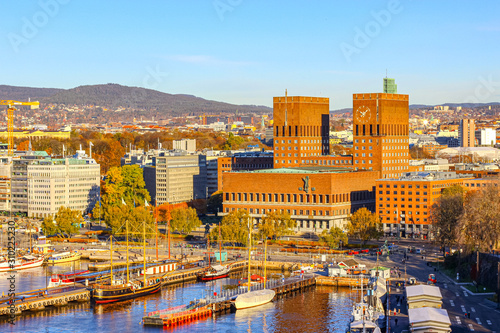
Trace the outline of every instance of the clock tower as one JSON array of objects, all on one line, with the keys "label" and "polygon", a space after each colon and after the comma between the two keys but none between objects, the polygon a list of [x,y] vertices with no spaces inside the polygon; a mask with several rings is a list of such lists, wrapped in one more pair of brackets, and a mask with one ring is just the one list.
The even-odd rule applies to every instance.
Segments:
[{"label": "clock tower", "polygon": [[380,171],[382,178],[397,178],[403,173],[408,172],[409,158],[409,96],[401,94],[379,93],[362,93],[353,95],[353,167],[357,170],[369,170]]}]

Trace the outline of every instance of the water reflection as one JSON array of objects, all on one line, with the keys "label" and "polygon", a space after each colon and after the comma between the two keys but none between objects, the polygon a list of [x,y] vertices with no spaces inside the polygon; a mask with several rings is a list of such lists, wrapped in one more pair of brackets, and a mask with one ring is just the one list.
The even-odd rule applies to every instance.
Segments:
[{"label": "water reflection", "polygon": [[[90,333],[103,332],[138,332],[145,331],[158,332],[159,328],[145,327],[140,323],[143,316],[150,312],[184,304],[196,298],[201,298],[214,292],[221,293],[224,285],[237,283],[239,276],[202,283],[193,282],[182,285],[164,287],[160,293],[115,304],[92,306],[88,303],[73,304],[58,308],[48,308],[44,311],[20,316],[14,328],[4,320],[0,322],[0,332],[86,332]],[[333,287],[319,286],[300,293],[291,294],[262,306],[238,311],[177,326],[166,331],[179,332],[339,332],[344,333],[353,303],[358,296],[347,289],[337,291]],[[19,273],[18,286],[22,290],[34,289],[43,284],[43,269],[36,269]],[[7,284],[7,276],[0,278],[0,285],[3,289]],[[69,270],[73,268],[48,267],[49,271],[56,269]]]}]

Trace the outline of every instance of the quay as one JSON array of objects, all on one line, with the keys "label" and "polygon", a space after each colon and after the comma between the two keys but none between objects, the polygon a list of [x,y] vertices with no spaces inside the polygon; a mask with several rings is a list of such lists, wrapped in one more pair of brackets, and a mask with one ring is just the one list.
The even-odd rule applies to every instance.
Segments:
[{"label": "quay", "polygon": [[[194,320],[198,320],[224,313],[231,311],[232,301],[239,295],[247,292],[247,287],[241,286],[236,289],[223,291],[220,295],[212,297],[210,296],[203,300],[205,305],[197,308],[176,313],[172,313],[167,310],[148,313],[148,316],[143,317],[143,324],[147,326],[154,326],[173,327],[177,325],[188,323]],[[303,277],[297,276],[290,277],[283,280],[276,279],[267,281],[266,288],[276,291],[275,299],[282,297],[294,292],[299,292],[316,285],[316,274],[305,274]],[[262,283],[251,286],[251,291],[263,289],[265,285]]]},{"label": "quay", "polygon": [[40,289],[24,292],[16,295],[13,308],[9,303],[11,299],[7,297],[2,297],[0,300],[0,316],[5,315],[10,315],[13,310],[16,315],[20,315],[24,311],[38,311],[43,310],[48,307],[55,307],[64,306],[71,302],[88,302],[90,299],[90,292],[87,288],[83,287],[78,283],[75,287],[71,286],[51,288],[47,289]]},{"label": "quay", "polygon": [[364,286],[368,285],[369,279],[368,277],[358,278],[360,277],[332,277],[318,276],[316,279],[316,284],[319,285],[326,286],[343,287],[347,287],[352,288],[361,286],[361,279]]}]

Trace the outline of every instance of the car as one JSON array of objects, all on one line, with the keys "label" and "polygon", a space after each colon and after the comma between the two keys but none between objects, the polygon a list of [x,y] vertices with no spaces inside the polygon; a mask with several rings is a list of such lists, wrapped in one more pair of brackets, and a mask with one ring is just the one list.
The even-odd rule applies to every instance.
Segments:
[{"label": "car", "polygon": [[418,248],[415,250],[416,255],[417,254],[421,254],[422,252],[422,250]]},{"label": "car", "polygon": [[417,278],[411,277],[408,278],[408,283],[409,285],[413,285],[416,284],[417,280],[415,279]]},{"label": "car", "polygon": [[436,284],[437,282],[437,280],[435,274],[429,274],[428,279],[427,285],[428,284]]}]

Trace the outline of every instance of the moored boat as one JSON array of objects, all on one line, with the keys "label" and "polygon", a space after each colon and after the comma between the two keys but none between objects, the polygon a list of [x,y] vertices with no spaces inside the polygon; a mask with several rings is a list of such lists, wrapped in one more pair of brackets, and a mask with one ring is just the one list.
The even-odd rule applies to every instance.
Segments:
[{"label": "moored boat", "polygon": [[144,287],[144,281],[131,281],[128,283],[120,283],[118,280],[116,284],[102,284],[94,286],[91,296],[92,296],[92,301],[97,304],[103,304],[123,301],[155,293],[161,290],[161,281],[159,278],[153,279],[146,280],[146,284]]},{"label": "moored boat", "polygon": [[75,261],[80,259],[82,254],[76,251],[72,251],[70,252],[65,252],[53,254],[47,259],[47,263],[52,264],[62,263]]},{"label": "moored boat", "polygon": [[257,290],[248,292],[237,296],[234,301],[234,305],[236,309],[243,309],[257,306],[262,305],[268,303],[273,299],[275,295],[275,291],[271,289],[264,289],[262,290]]},{"label": "moored boat", "polygon": [[198,274],[198,279],[202,281],[208,281],[227,277],[229,276],[230,268],[229,266],[217,265],[213,265]]},{"label": "moored boat", "polygon": [[16,259],[15,259],[13,263],[8,260],[9,259],[2,258],[2,261],[0,263],[0,272],[3,272],[16,270],[20,270],[39,267],[43,265],[44,259],[45,259],[43,255],[25,255],[21,257]]},{"label": "moored boat", "polygon": [[55,287],[63,285],[67,285],[72,284],[84,278],[78,278],[79,275],[85,274],[89,272],[88,270],[78,270],[78,271],[59,274],[53,274],[50,279],[48,286],[49,288],[51,287]]}]

